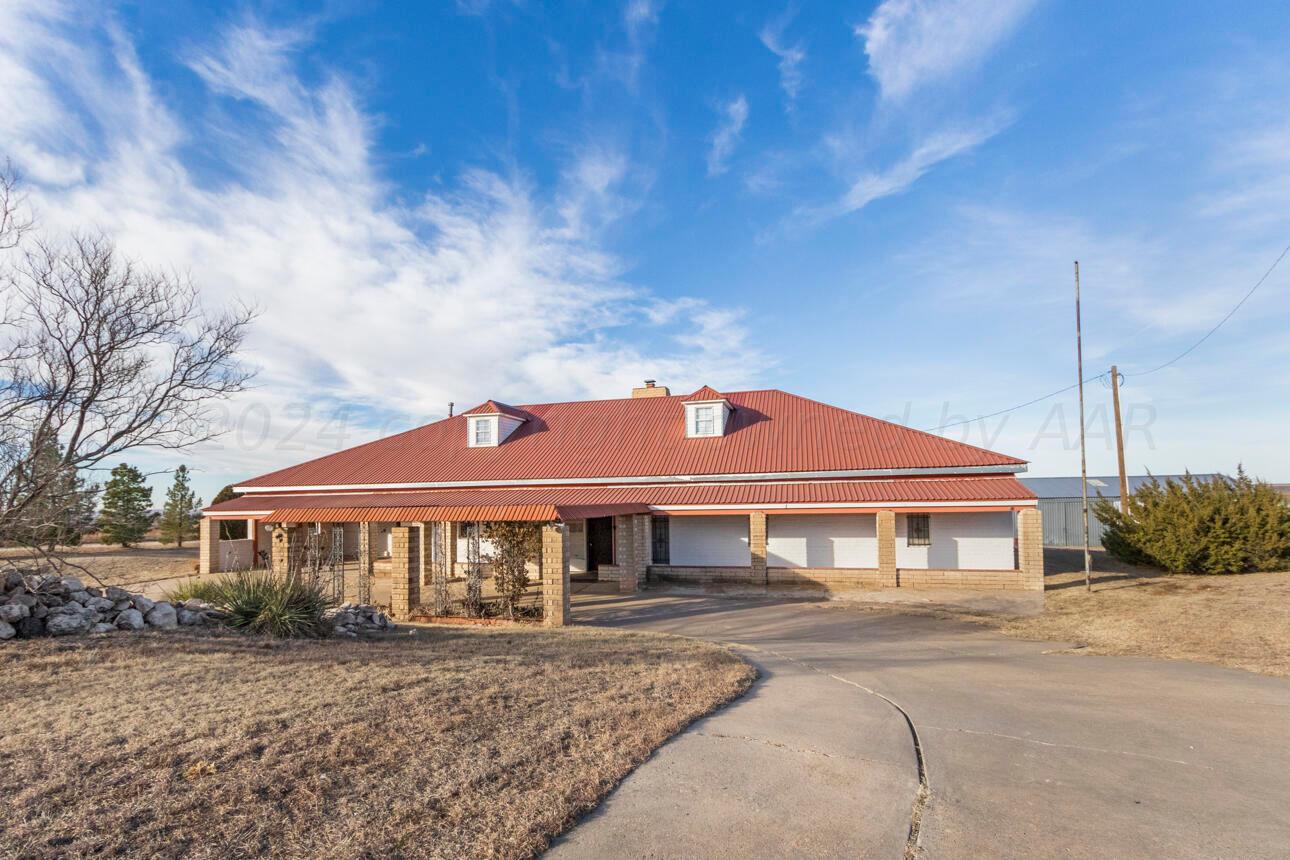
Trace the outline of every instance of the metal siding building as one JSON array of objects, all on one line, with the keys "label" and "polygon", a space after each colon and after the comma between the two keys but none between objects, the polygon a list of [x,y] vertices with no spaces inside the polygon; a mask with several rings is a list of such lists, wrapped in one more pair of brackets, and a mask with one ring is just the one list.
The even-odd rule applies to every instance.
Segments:
[{"label": "metal siding building", "polygon": [[[1076,477],[1019,477],[1020,482],[1039,497],[1038,506],[1043,518],[1043,540],[1046,547],[1083,547],[1081,480]],[[1090,547],[1101,549],[1105,526],[1093,513],[1093,504],[1099,497],[1119,503],[1119,476],[1088,477]],[[1128,476],[1129,491],[1133,492],[1153,479],[1153,475]],[[1217,474],[1196,474],[1191,477],[1200,480],[1211,480],[1224,477]],[[1162,482],[1172,479],[1181,481],[1182,475],[1159,475],[1154,477]]]}]

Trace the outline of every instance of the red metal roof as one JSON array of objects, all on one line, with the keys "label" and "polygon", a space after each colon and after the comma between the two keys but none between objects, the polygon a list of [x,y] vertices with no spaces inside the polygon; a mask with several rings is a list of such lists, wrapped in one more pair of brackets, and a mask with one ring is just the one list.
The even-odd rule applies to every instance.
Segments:
[{"label": "red metal roof", "polygon": [[500,414],[505,415],[522,420],[527,420],[528,416],[520,410],[506,404],[495,401],[490,399],[484,403],[465,411],[460,414],[467,415],[492,414]]},{"label": "red metal roof", "polygon": [[723,395],[707,385],[705,385],[684,399],[683,402],[701,402],[716,401],[726,399]]},{"label": "red metal roof", "polygon": [[[1011,502],[1034,499],[1035,495],[1010,474],[997,476],[896,479],[862,479],[841,481],[686,484],[598,487],[481,488],[386,492],[251,494],[206,508],[207,514],[231,516],[239,514],[262,516],[267,512],[294,509],[345,511],[376,509],[414,509],[419,510],[518,507],[556,509],[552,518],[581,518],[608,515],[585,510],[623,507],[614,513],[644,512],[647,507],[710,505],[836,504],[840,503],[910,505],[933,502]],[[486,519],[435,514],[431,516],[400,516],[392,518],[413,521]],[[337,521],[319,516],[301,517],[298,521]],[[580,517],[568,513],[580,508]],[[350,521],[332,512],[331,517]]]},{"label": "red metal roof", "polygon": [[648,507],[641,505],[616,505],[572,507],[549,505],[477,505],[465,506],[319,507],[315,508],[301,507],[279,508],[261,519],[273,522],[458,522],[546,522],[648,512]]},{"label": "red metal roof", "polygon": [[[1005,466],[1022,465],[1025,461],[776,390],[729,392],[724,397],[735,407],[722,438],[686,439],[682,403],[686,399],[678,396],[536,404],[515,410],[529,419],[497,447],[468,447],[464,414],[251,479],[238,486],[253,488],[538,480],[619,477]],[[501,407],[491,401],[476,409]]]}]

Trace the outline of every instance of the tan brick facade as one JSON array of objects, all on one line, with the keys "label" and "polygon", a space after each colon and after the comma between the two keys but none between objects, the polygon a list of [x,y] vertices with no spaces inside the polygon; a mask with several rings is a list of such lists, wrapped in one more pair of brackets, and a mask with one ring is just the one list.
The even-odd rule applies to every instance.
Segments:
[{"label": "tan brick facade", "polygon": [[202,517],[199,526],[199,573],[204,576],[220,570],[219,553],[219,522],[208,517]]},{"label": "tan brick facade", "polygon": [[1018,561],[1026,589],[1044,591],[1044,565],[1042,527],[1042,512],[1037,508],[1029,508],[1018,512],[1017,520]]},{"label": "tan brick facade", "polygon": [[898,587],[896,564],[895,526],[895,513],[891,511],[878,511],[876,515],[876,529],[878,556],[878,568],[881,585],[885,587]]},{"label": "tan brick facade", "polygon": [[614,571],[605,571],[607,579],[615,575],[622,593],[634,593],[638,587],[638,581],[643,575],[643,571],[638,570],[636,563],[634,534],[635,530],[635,521],[632,515],[614,516],[614,550],[615,564],[607,567],[613,567]]},{"label": "tan brick facade", "polygon": [[542,590],[543,618],[545,626],[563,626],[568,623],[570,612],[569,547],[565,525],[560,523],[547,523],[542,526],[541,576]]},{"label": "tan brick facade", "polygon": [[412,541],[419,541],[418,529],[400,526],[391,529],[391,548],[390,559],[391,581],[391,615],[397,618],[408,618],[413,608],[420,605],[420,577],[417,548],[412,547]]},{"label": "tan brick facade", "polygon": [[755,580],[760,579],[762,583],[767,583],[767,556],[766,551],[767,529],[767,518],[765,512],[756,511],[749,514],[749,544],[752,576]]},{"label": "tan brick facade", "polygon": [[271,538],[271,569],[273,573],[283,576],[288,575],[290,563],[289,553],[290,553],[289,529],[280,524],[273,528]]}]

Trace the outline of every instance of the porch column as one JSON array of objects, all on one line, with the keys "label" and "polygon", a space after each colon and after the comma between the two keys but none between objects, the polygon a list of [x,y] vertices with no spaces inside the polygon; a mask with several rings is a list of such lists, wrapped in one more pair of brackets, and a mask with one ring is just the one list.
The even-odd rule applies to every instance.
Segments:
[{"label": "porch column", "polygon": [[648,581],[648,567],[651,562],[651,516],[647,514],[636,514],[634,518],[633,536],[634,540],[634,560],[638,586]]},{"label": "porch column", "polygon": [[568,544],[565,524],[559,523],[547,523],[542,526],[542,547],[540,564],[542,589],[543,621],[546,626],[563,626],[568,623],[570,612],[570,593]]},{"label": "porch column", "polygon": [[895,512],[888,510],[876,512],[876,529],[878,556],[878,565],[879,581],[883,587],[895,587],[899,584],[896,563],[895,526]]},{"label": "porch column", "polygon": [[766,540],[767,536],[767,517],[764,511],[755,511],[749,514],[749,542],[752,573],[752,582],[756,584],[768,584]]},{"label": "porch column", "polygon": [[1027,590],[1044,591],[1044,566],[1042,524],[1042,512],[1036,507],[1023,509],[1017,513],[1018,559],[1024,585]]},{"label": "porch column", "polygon": [[272,532],[271,561],[271,572],[277,575],[285,576],[289,573],[290,557],[289,528],[284,524],[279,523],[274,525]]},{"label": "porch column", "polygon": [[199,528],[199,573],[204,576],[220,570],[219,556],[219,522],[209,517],[203,516],[200,521]]},{"label": "porch column", "polygon": [[614,532],[615,542],[614,553],[615,563],[619,576],[619,593],[636,593],[640,581],[645,575],[645,557],[640,551],[638,533],[639,529],[638,518],[633,515],[617,515],[614,519]]},{"label": "porch column", "polygon": [[411,615],[412,609],[420,604],[420,580],[419,565],[412,564],[415,554],[410,542],[415,539],[411,534],[412,529],[403,525],[391,529],[391,613],[395,618],[405,619]]}]

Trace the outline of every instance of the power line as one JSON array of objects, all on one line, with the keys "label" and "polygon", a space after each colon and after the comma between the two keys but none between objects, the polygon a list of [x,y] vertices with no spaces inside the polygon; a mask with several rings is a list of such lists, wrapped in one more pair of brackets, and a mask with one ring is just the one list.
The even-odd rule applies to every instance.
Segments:
[{"label": "power line", "polygon": [[1150,370],[1128,373],[1124,376],[1143,376],[1151,374],[1170,366],[1183,358],[1200,346],[1223,326],[1264,283],[1287,255],[1290,251],[1289,243],[1277,258],[1258,281],[1222,319],[1200,339],[1174,358]]},{"label": "power line", "polygon": [[[1149,370],[1125,373],[1121,371],[1121,376],[1145,376],[1163,369],[1179,361],[1200,346],[1222,327],[1266,281],[1290,252],[1289,243],[1264,274],[1230,311],[1212,328],[1201,338],[1171,360]],[[1035,398],[1018,405],[974,418],[950,423],[931,428],[925,432],[934,432],[994,417],[1016,411],[1078,388],[1079,382]],[[1083,382],[1088,383],[1106,376],[1105,372],[1084,379]]]}]

